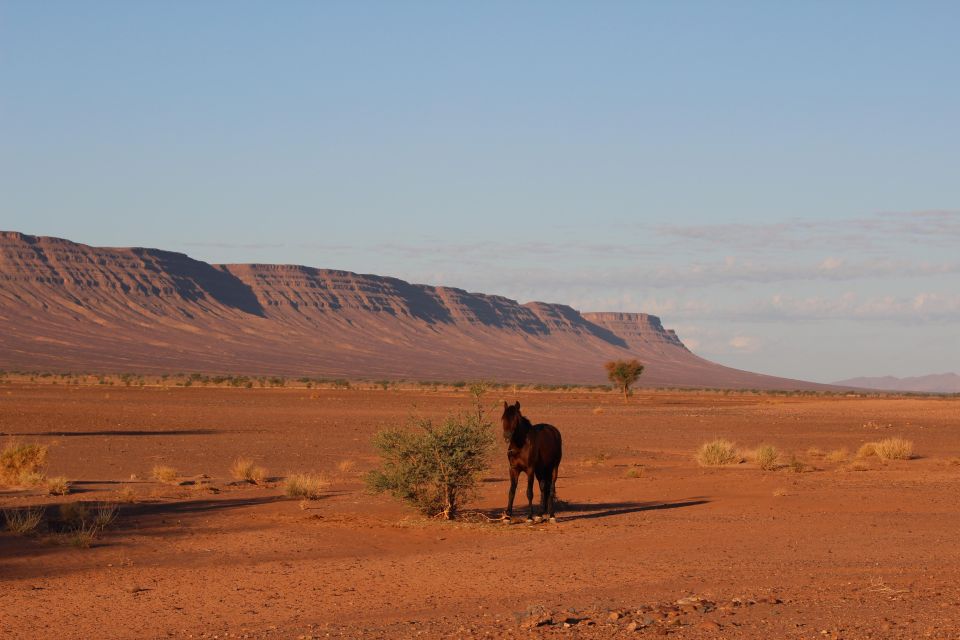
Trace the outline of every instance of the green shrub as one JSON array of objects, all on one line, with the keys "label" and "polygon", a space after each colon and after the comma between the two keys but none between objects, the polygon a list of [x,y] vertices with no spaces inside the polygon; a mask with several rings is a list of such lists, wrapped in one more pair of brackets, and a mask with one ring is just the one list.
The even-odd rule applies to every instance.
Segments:
[{"label": "green shrub", "polygon": [[438,426],[430,420],[415,420],[404,428],[389,428],[376,433],[373,444],[380,452],[382,460],[381,467],[369,473],[366,478],[369,489],[376,493],[387,493],[413,506],[425,515],[453,519],[464,505],[477,495],[481,472],[487,468],[489,452],[494,441],[490,423],[475,415],[458,414],[446,417]]}]

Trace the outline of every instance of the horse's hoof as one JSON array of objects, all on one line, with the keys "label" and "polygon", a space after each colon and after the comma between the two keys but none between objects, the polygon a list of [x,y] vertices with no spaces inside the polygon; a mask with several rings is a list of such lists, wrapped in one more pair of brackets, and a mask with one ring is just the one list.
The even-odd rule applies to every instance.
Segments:
[{"label": "horse's hoof", "polygon": [[533,519],[534,524],[535,523],[537,523],[541,522],[542,518],[541,516],[535,516]]},{"label": "horse's hoof", "polygon": [[534,520],[528,517],[525,521],[527,524],[531,524],[535,521]]},{"label": "horse's hoof", "polygon": [[505,516],[503,519],[503,523],[507,525],[511,524],[511,519],[509,516]]},{"label": "horse's hoof", "polygon": [[557,522],[556,518],[555,517],[551,517],[550,516],[549,521],[552,524],[556,524]]}]

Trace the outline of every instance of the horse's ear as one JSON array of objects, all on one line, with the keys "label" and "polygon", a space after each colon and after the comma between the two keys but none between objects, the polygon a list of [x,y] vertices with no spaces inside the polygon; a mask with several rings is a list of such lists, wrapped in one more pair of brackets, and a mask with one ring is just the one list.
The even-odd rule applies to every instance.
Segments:
[{"label": "horse's ear", "polygon": [[518,401],[516,401],[515,404],[516,409],[519,411],[520,409],[520,402]]}]

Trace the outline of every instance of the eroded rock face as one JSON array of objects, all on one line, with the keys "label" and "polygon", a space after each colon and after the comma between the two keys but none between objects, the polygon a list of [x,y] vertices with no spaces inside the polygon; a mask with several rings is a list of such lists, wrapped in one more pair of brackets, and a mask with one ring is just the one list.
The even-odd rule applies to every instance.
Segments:
[{"label": "eroded rock face", "polygon": [[647,365],[643,382],[652,385],[800,388],[812,385],[736,371],[701,359],[689,352],[673,332],[664,329],[659,318],[645,314],[579,312],[565,305],[532,302],[522,305],[506,297],[471,293],[460,289],[413,284],[394,278],[291,265],[253,264],[212,265],[179,253],[143,248],[98,248],[54,238],[0,231],[0,367],[57,370],[169,372],[178,371],[454,380],[488,378],[517,382],[604,383],[603,361],[636,356]]}]

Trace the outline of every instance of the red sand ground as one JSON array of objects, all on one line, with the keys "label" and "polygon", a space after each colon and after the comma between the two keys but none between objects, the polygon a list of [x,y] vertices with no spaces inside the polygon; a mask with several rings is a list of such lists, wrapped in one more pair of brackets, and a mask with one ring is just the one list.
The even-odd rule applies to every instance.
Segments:
[{"label": "red sand ground", "polygon": [[[0,489],[2,507],[114,500],[123,489],[137,492],[137,502],[122,504],[117,522],[89,549],[73,548],[51,533],[28,539],[0,533],[0,636],[5,638],[308,637],[599,637],[672,635],[681,638],[956,638],[960,633],[960,503],[956,494],[960,475],[960,404],[955,400],[915,399],[803,398],[708,394],[644,393],[625,406],[615,394],[528,393],[519,398],[531,419],[556,423],[566,439],[558,493],[569,504],[556,525],[450,524],[422,519],[400,504],[364,493],[361,475],[376,463],[369,441],[375,429],[411,415],[438,416],[469,404],[465,394],[423,392],[87,387],[0,385],[0,432],[51,444],[49,473],[75,479],[77,492],[64,498]],[[749,464],[702,470],[691,457],[698,444],[717,435],[748,446],[769,442],[813,465],[811,472],[762,471]],[[233,486],[226,470],[238,455],[250,456],[279,476],[291,471],[322,471],[333,480],[327,496],[307,505],[282,497],[282,489]],[[913,439],[919,458],[884,464],[872,458],[863,472],[807,451],[849,448],[893,434]],[[175,466],[187,477],[208,474],[218,494],[137,479],[159,463]],[[504,455],[500,443],[478,507],[491,513],[503,507],[506,491]],[[338,469],[344,459],[356,463],[351,470]],[[629,469],[642,469],[641,478],[626,477]]]}]

